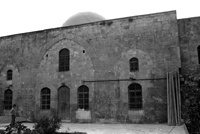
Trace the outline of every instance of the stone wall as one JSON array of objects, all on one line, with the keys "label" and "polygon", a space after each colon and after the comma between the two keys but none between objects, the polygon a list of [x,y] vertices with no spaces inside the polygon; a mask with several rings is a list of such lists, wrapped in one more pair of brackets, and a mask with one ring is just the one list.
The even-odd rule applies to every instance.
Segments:
[{"label": "stone wall", "polygon": [[183,76],[184,75],[192,73],[198,73],[200,69],[199,66],[197,48],[200,44],[200,17],[194,17],[196,18],[192,18],[182,19],[178,20],[179,36],[179,40],[181,56],[181,64],[182,68],[181,68]]},{"label": "stone wall", "polygon": [[[176,15],[176,11],[167,12],[147,15],[124,18],[104,21],[74,26],[58,28],[3,37],[0,38],[0,62],[1,80],[3,93],[10,84],[6,80],[6,72],[9,68],[13,70],[12,88],[14,95],[13,102],[18,104],[22,113],[24,113],[26,104],[22,98],[29,95],[34,97],[28,97],[32,105],[35,105],[35,109],[40,106],[40,92],[42,88],[47,87],[51,90],[51,107],[57,110],[58,101],[58,97],[57,93],[59,88],[64,84],[70,88],[70,106],[71,120],[76,122],[77,100],[77,88],[83,84],[89,87],[90,93],[90,108],[92,121],[96,122],[102,119],[110,119],[122,122],[166,122],[167,116],[166,80],[151,80],[157,78],[165,78],[168,71],[176,71],[180,66],[180,61],[178,43],[178,31]],[[128,108],[128,86],[134,82],[139,83],[142,87],[143,105],[143,109],[138,111],[130,111]],[[66,72],[58,72],[58,52],[63,48],[68,48],[70,51],[70,71]],[[130,72],[129,65],[129,60],[133,57],[137,57],[139,61],[139,71],[135,72]],[[141,80],[131,81],[129,77],[137,79],[150,79],[148,80]],[[3,96],[1,96],[0,100],[3,100]],[[98,80],[104,80],[101,82]],[[120,80],[127,79],[124,81]]]}]

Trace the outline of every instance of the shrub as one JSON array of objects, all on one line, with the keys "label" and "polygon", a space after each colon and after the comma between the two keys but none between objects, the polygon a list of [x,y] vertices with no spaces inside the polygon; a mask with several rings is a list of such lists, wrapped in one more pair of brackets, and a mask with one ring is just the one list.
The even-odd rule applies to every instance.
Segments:
[{"label": "shrub", "polygon": [[31,129],[26,129],[28,128],[20,123],[16,123],[12,128],[10,125],[6,126],[6,127],[5,131],[1,131],[1,133],[0,134],[19,134],[23,133],[28,130],[29,130]]},{"label": "shrub", "polygon": [[185,78],[182,80],[181,87],[182,93],[181,91],[182,103],[182,116],[187,127],[190,133],[195,134],[199,134],[200,132],[200,127],[199,129],[200,123],[200,87],[200,75],[198,74],[191,74],[183,77]]},{"label": "shrub", "polygon": [[35,131],[39,133],[40,134],[52,134],[56,132],[56,130],[57,130],[59,129],[61,124],[60,123],[61,119],[56,115],[54,115],[51,117],[43,116],[43,117],[36,121],[36,125],[34,127]]},{"label": "shrub", "polygon": [[54,134],[88,134],[85,132],[69,132],[71,133],[65,132],[58,132]]},{"label": "shrub", "polygon": [[0,134],[6,134],[4,130],[0,130]]}]

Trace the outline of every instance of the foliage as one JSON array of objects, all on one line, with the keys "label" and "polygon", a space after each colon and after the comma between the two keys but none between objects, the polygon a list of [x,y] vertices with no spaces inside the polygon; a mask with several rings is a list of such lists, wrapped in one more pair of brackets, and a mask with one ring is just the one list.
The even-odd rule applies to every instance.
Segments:
[{"label": "foliage", "polygon": [[56,130],[57,130],[59,129],[61,124],[60,123],[61,120],[56,114],[52,116],[53,117],[44,116],[40,118],[40,119],[36,121],[36,125],[34,127],[35,131],[39,133],[37,134],[52,134],[56,132]]},{"label": "foliage", "polygon": [[188,129],[190,133],[197,134],[199,134],[200,132],[200,96],[200,74],[191,74],[183,77],[181,82],[181,86],[182,94],[181,92],[182,102],[182,116]]},{"label": "foliage", "polygon": [[87,134],[84,132],[55,132],[60,128],[61,124],[60,125],[61,120],[58,116],[56,110],[52,109],[50,111],[42,112],[38,113],[37,119],[36,117],[35,120],[35,127],[34,125],[33,130],[28,129],[27,127],[20,123],[16,123],[15,126],[11,127],[10,125],[6,126],[6,130],[4,131],[0,131],[0,134]]},{"label": "foliage", "polygon": [[0,130],[0,134],[6,134],[4,130]]},{"label": "foliage", "polygon": [[[39,131],[35,129],[33,130],[28,129],[26,126],[22,125],[21,124],[21,128],[19,132],[19,124],[16,125],[16,126],[12,128],[9,124],[9,126],[6,126],[6,130],[0,130],[0,134],[42,134],[40,133],[44,134],[44,131],[43,130]],[[51,132],[53,133],[49,133],[52,134],[88,134],[85,132]]]},{"label": "foliage", "polygon": [[69,132],[71,133],[67,132],[57,132],[54,134],[88,134],[85,132]]},{"label": "foliage", "polygon": [[3,133],[8,134],[12,134],[10,133],[14,134],[12,133],[16,134],[19,133],[19,134],[23,133],[28,130],[30,130],[28,128],[20,123],[16,123],[12,128],[11,125],[6,126],[6,127],[5,131],[0,134],[5,134]]}]

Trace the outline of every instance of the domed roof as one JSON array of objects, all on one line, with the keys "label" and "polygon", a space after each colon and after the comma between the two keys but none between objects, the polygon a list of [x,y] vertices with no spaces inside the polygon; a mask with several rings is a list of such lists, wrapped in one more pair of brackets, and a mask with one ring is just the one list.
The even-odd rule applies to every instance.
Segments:
[{"label": "domed roof", "polygon": [[75,25],[87,23],[98,21],[105,20],[105,18],[100,15],[97,14],[92,12],[82,12],[78,13],[72,16],[68,19],[67,19],[63,25],[61,26],[66,26]]}]

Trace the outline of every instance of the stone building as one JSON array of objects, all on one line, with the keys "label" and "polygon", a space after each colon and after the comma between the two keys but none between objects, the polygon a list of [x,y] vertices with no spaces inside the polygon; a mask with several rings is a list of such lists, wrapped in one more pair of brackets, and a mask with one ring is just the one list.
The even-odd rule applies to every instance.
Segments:
[{"label": "stone building", "polygon": [[[98,19],[94,22],[72,25],[66,23],[61,27],[19,34],[2,37],[0,38],[0,114],[4,116],[8,114],[12,104],[16,103],[18,106],[19,115],[29,118],[38,115],[38,113],[49,113],[54,109],[63,120],[74,122],[84,121],[95,122],[107,120],[118,122],[135,122],[146,123],[167,122],[167,100],[166,89],[167,91],[166,76],[167,72],[171,72],[176,71],[181,68],[183,73],[198,70],[199,64],[198,53],[200,49],[200,18],[190,18],[177,20],[176,11],[158,13],[108,20],[97,16]],[[75,16],[76,19],[81,16]],[[73,20],[69,21],[73,24]]]}]

